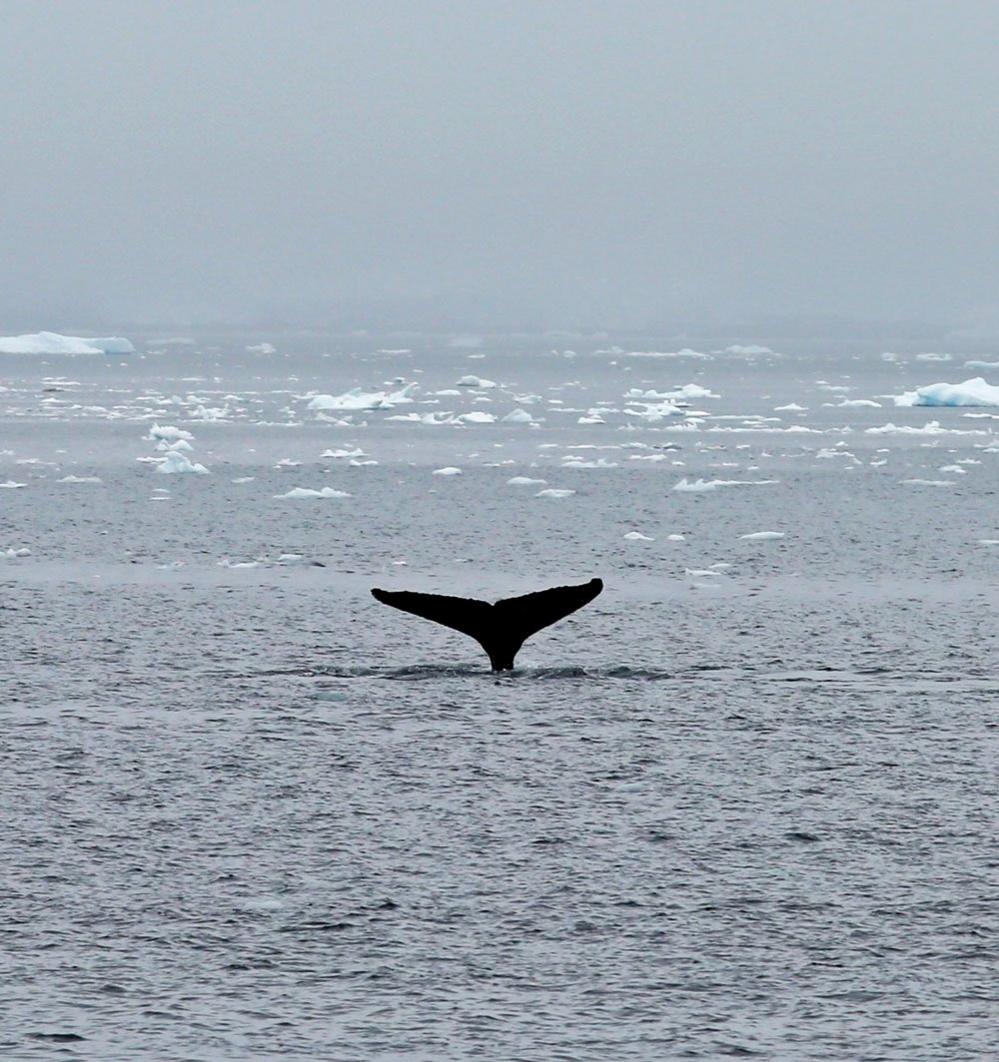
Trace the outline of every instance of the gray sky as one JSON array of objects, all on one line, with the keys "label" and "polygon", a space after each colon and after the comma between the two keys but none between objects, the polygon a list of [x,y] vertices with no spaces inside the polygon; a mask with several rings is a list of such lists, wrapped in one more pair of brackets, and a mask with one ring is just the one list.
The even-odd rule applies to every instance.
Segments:
[{"label": "gray sky", "polygon": [[919,319],[957,326],[999,324],[999,3],[966,1],[744,2],[343,2],[100,2],[0,0],[0,332],[78,322],[332,320],[389,325],[624,326],[833,315],[879,320]]}]

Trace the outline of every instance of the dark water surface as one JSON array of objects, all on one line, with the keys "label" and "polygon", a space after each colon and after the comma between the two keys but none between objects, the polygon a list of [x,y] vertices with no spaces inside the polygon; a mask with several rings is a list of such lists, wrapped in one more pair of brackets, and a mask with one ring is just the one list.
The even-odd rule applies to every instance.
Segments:
[{"label": "dark water surface", "polygon": [[[0,537],[0,1057],[113,1059],[372,1058],[633,1059],[752,1057],[790,1059],[983,1059],[996,1052],[998,546],[999,426],[985,410],[897,408],[883,395],[980,374],[954,363],[756,356],[645,359],[609,354],[424,348],[389,354],[331,346],[324,352],[266,356],[185,346],[130,359],[3,358],[0,367],[0,485]],[[498,597],[595,575],[607,585],[594,604],[526,644],[513,675],[494,676],[470,640],[374,603],[371,585]],[[308,394],[399,390],[397,379],[421,383],[415,403],[320,418]],[[151,424],[183,427],[208,475],[156,474]],[[693,383],[721,397],[689,399],[688,414],[650,422],[624,393]],[[540,423],[421,424],[387,419],[414,412],[506,414],[517,407]],[[750,482],[697,493],[672,490],[680,478]],[[294,487],[343,490],[350,497],[280,498]],[[453,387],[467,373],[497,381],[498,388]],[[844,396],[881,407],[839,407]],[[576,493],[537,498],[543,486]],[[508,486],[514,475],[548,482]]]}]

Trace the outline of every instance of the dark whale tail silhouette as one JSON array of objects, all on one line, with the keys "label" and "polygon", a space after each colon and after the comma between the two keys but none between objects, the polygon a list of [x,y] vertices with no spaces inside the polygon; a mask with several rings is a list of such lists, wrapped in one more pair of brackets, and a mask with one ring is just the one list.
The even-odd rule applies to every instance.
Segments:
[{"label": "dark whale tail silhouette", "polygon": [[403,591],[395,592],[375,588],[370,592],[380,602],[454,629],[475,639],[489,655],[493,671],[512,670],[517,653],[528,638],[586,605],[601,593],[604,584],[598,577],[585,584],[552,588],[518,597],[504,599],[492,604],[474,599]]}]

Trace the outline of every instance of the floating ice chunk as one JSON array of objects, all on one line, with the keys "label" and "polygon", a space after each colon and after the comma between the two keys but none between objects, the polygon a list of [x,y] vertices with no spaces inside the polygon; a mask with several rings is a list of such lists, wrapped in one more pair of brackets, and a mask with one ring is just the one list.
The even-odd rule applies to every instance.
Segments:
[{"label": "floating ice chunk", "polygon": [[293,469],[301,466],[302,463],[289,458],[278,459],[274,467],[278,470]]},{"label": "floating ice chunk", "polygon": [[624,409],[625,415],[642,418],[654,423],[666,417],[685,415],[684,409],[668,401],[660,403],[641,403],[646,408],[642,409]]},{"label": "floating ice chunk", "polygon": [[745,481],[739,480],[706,480],[699,478],[691,482],[683,477],[672,489],[676,491],[697,493],[713,491],[721,487],[745,485],[766,485],[775,484],[779,481],[773,480]]},{"label": "floating ice chunk", "polygon": [[86,338],[67,336],[50,332],[42,332],[15,336],[0,337],[0,354],[65,355],[98,354],[127,354],[134,353],[135,349],[130,341],[121,337],[108,337]]},{"label": "floating ice chunk", "polygon": [[979,539],[977,544],[989,547],[995,546],[999,546],[999,539]]},{"label": "floating ice chunk", "polygon": [[654,541],[654,538],[645,535],[637,531],[633,531],[627,533],[623,536],[625,540],[634,541],[640,541],[649,542]]},{"label": "floating ice chunk", "polygon": [[972,430],[950,429],[942,427],[939,421],[930,421],[921,426],[897,425],[890,423],[882,426],[869,428],[864,431],[868,434],[883,435],[891,434],[906,435],[928,435],[932,436],[952,434],[959,435],[984,435],[989,433],[978,430]]},{"label": "floating ice chunk", "polygon": [[450,476],[461,475],[462,471],[460,468],[452,466],[448,466],[433,470],[432,474],[436,476]]},{"label": "floating ice chunk", "polygon": [[481,424],[494,423],[497,419],[495,415],[482,411],[473,411],[459,415],[455,420],[462,423],[477,424]]},{"label": "floating ice chunk", "polygon": [[307,408],[311,410],[324,411],[354,411],[384,409],[389,409],[401,404],[411,403],[420,386],[416,383],[411,383],[394,392],[364,392],[358,387],[339,395],[320,394],[312,397]]},{"label": "floating ice chunk", "polygon": [[783,539],[786,534],[782,532],[766,531],[759,532],[744,534],[739,536],[740,540],[749,541],[769,541]]},{"label": "floating ice chunk", "polygon": [[0,482],[0,489],[16,489],[25,487],[27,484],[10,480],[4,482]]},{"label": "floating ice chunk", "polygon": [[150,428],[148,433],[144,438],[154,441],[162,441],[191,440],[195,437],[191,432],[172,425],[161,425],[154,423]]},{"label": "floating ice chunk", "polygon": [[844,399],[836,405],[839,408],[881,408],[881,404],[873,400],[867,399]]},{"label": "floating ice chunk", "polygon": [[276,347],[268,342],[262,342],[258,344],[248,346],[245,348],[247,352],[264,355],[268,355],[276,353]]},{"label": "floating ice chunk", "polygon": [[685,535],[677,533],[673,533],[666,536],[667,541],[678,542],[682,542],[686,541]]},{"label": "floating ice chunk", "polygon": [[25,547],[15,548],[9,547],[0,550],[0,559],[14,559],[24,557],[31,555],[31,550]]},{"label": "floating ice chunk", "polygon": [[701,569],[694,569],[686,568],[685,573],[687,576],[700,578],[717,577],[725,573],[721,570],[716,570],[715,568]]},{"label": "floating ice chunk", "polygon": [[948,464],[950,465],[940,466],[939,470],[940,472],[963,475],[967,475],[967,470],[956,464]]},{"label": "floating ice chunk", "polygon": [[314,559],[306,558],[303,554],[283,553],[278,556],[276,563],[282,566],[299,566],[326,567],[323,563]]},{"label": "floating ice chunk", "polygon": [[711,390],[700,385],[691,383],[670,391],[660,392],[653,390],[642,390],[638,388],[632,388],[623,396],[628,399],[640,399],[656,401],[667,400],[677,401],[704,398],[716,399],[720,397]]},{"label": "floating ice chunk", "polygon": [[939,383],[930,385],[893,397],[896,406],[904,407],[921,406],[940,407],[999,406],[999,387],[989,385],[981,376],[956,384]]},{"label": "floating ice chunk", "polygon": [[710,359],[711,355],[688,348],[684,348],[677,351],[634,351],[626,352],[624,356],[634,358],[669,359],[680,358],[705,359]]},{"label": "floating ice chunk", "polygon": [[252,561],[232,562],[227,556],[217,562],[217,566],[230,569],[253,569],[261,566],[261,561],[257,560]]},{"label": "floating ice chunk", "polygon": [[926,352],[916,355],[916,360],[923,362],[948,362],[952,360],[952,356],[948,353]]},{"label": "floating ice chunk", "polygon": [[571,489],[557,488],[547,488],[537,493],[534,497],[565,498],[573,495],[577,492]]},{"label": "floating ice chunk", "polygon": [[520,408],[516,408],[501,418],[503,423],[522,424],[535,424],[536,422],[532,416],[526,411]]},{"label": "floating ice chunk", "polygon": [[936,480],[921,478],[902,479],[900,482],[904,484],[914,485],[937,486],[950,486],[954,485],[954,481],[946,480]]},{"label": "floating ice chunk", "polygon": [[348,459],[354,458],[358,458],[366,456],[365,452],[359,448],[351,449],[327,449],[319,456],[322,458]]},{"label": "floating ice chunk", "polygon": [[457,381],[456,386],[483,390],[488,389],[494,389],[498,386],[497,382],[469,374],[462,377]]},{"label": "floating ice chunk", "polygon": [[159,452],[176,451],[193,451],[193,446],[185,439],[180,438],[173,442],[170,442],[165,439],[161,439],[157,444],[155,449]]},{"label": "floating ice chunk", "polygon": [[773,408],[775,412],[787,411],[792,412],[802,412],[807,411],[807,407],[802,406],[793,402]]},{"label": "floating ice chunk", "polygon": [[507,481],[507,485],[520,486],[525,486],[544,485],[547,481],[543,479],[539,479],[523,476],[515,476]]},{"label": "floating ice chunk", "polygon": [[198,463],[193,463],[183,454],[177,451],[168,451],[154,471],[163,474],[180,474],[184,473],[201,474],[208,474],[209,470],[205,466]]},{"label": "floating ice chunk", "polygon": [[740,345],[737,344],[726,347],[724,353],[736,355],[754,355],[773,354],[774,352],[771,348],[764,346],[754,344]]},{"label": "floating ice chunk", "polygon": [[318,490],[309,488],[295,487],[284,494],[275,496],[275,498],[284,499],[320,499],[343,498],[352,497],[348,492],[340,491],[330,487],[324,487]]},{"label": "floating ice chunk", "polygon": [[257,478],[253,476],[244,476],[242,477],[237,477],[232,479],[231,482],[235,484],[240,484],[252,482]]},{"label": "floating ice chunk", "polygon": [[78,476],[71,474],[61,478],[58,482],[77,484],[99,484],[103,482],[99,477],[93,476]]},{"label": "floating ice chunk", "polygon": [[969,360],[964,362],[964,368],[999,368],[999,361]]}]

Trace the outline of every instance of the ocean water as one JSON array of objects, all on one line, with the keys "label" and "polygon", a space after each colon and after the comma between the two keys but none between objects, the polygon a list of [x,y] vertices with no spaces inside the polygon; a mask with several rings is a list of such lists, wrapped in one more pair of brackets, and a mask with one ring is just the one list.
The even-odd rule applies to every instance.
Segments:
[{"label": "ocean water", "polygon": [[[712,1059],[983,1059],[996,1053],[999,655],[999,409],[896,408],[890,397],[922,385],[997,373],[947,362],[837,352],[645,357],[669,346],[551,341],[312,340],[251,353],[241,344],[146,342],[134,357],[0,357],[0,1057],[108,1059]],[[600,575],[607,589],[592,605],[526,643],[513,674],[493,676],[479,647],[461,635],[375,603],[371,586],[496,598]],[[188,457],[209,474],[159,474],[153,425],[190,432]],[[411,382],[410,402],[352,413],[310,409],[314,394],[398,393]],[[629,391],[672,393],[691,383],[711,392],[658,419]],[[536,423],[455,421],[471,411],[500,417],[522,408]],[[682,480],[724,481],[705,492],[673,489]],[[296,487],[348,496],[284,498]],[[455,386],[470,374],[497,386]]]}]

